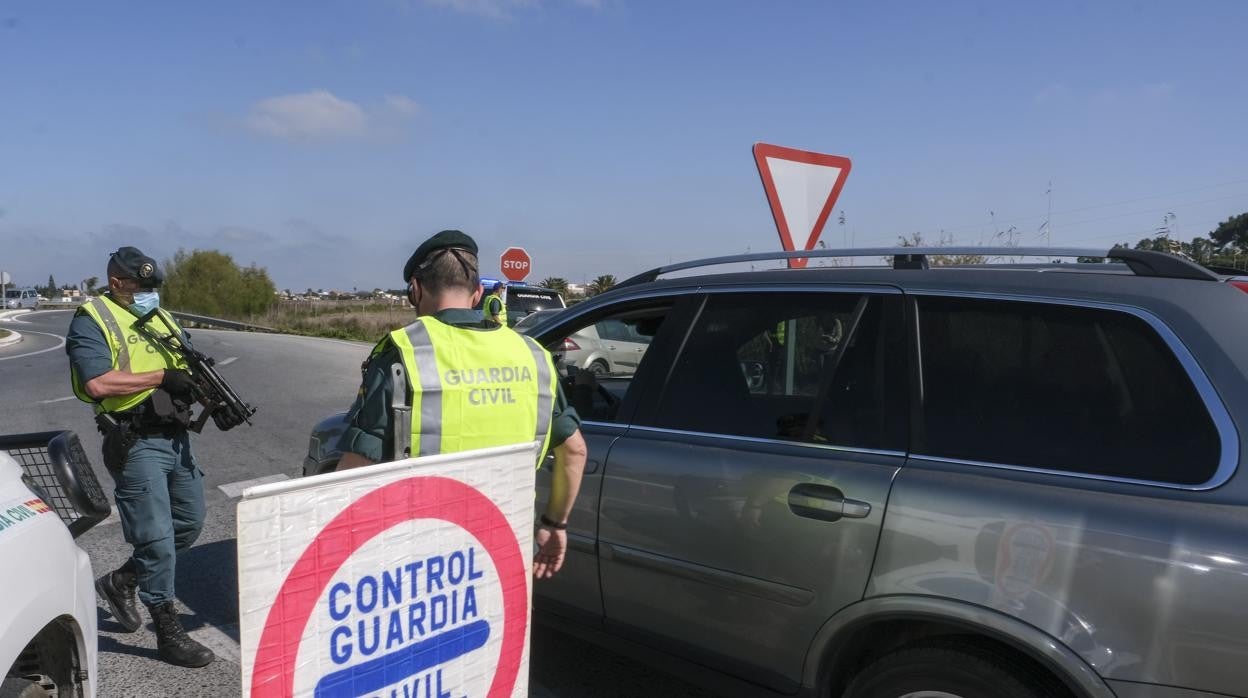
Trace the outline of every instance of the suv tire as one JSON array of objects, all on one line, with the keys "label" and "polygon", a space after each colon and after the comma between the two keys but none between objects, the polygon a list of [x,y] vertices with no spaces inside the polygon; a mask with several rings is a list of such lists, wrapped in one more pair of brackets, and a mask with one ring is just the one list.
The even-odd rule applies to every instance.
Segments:
[{"label": "suv tire", "polygon": [[608,365],[605,361],[599,359],[592,362],[587,369],[595,378],[599,378],[604,377],[610,373],[610,369]]},{"label": "suv tire", "polygon": [[988,648],[961,642],[942,642],[908,646],[885,655],[872,662],[855,675],[842,698],[903,698],[914,695],[936,695],[952,698],[1057,698],[1067,696],[1065,692],[1045,688],[1053,683],[1050,678],[1035,672]]}]

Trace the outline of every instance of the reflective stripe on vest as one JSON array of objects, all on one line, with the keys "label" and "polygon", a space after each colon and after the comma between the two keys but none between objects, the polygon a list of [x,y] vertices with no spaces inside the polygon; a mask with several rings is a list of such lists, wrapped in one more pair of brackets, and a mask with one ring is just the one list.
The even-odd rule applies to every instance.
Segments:
[{"label": "reflective stripe on vest", "polygon": [[[97,297],[80,307],[79,312],[91,317],[103,331],[112,356],[112,369],[134,373],[142,373],[168,368],[186,368],[186,362],[150,340],[135,328],[138,318],[126,308],[118,304],[107,296]],[[96,412],[116,412],[128,410],[142,403],[155,389],[150,389],[127,395],[106,398],[98,402],[88,395],[71,366],[71,384],[75,394],[82,401],[94,404]],[[173,318],[161,309],[161,316],[175,332],[181,333],[181,329]],[[159,323],[153,329],[161,330]]]},{"label": "reflective stripe on vest", "polygon": [[549,443],[557,376],[550,354],[530,338],[508,330],[479,331],[454,327],[427,316],[391,333],[390,338],[402,355],[411,395],[411,432],[410,455],[423,456],[535,441],[542,444],[539,465]]}]

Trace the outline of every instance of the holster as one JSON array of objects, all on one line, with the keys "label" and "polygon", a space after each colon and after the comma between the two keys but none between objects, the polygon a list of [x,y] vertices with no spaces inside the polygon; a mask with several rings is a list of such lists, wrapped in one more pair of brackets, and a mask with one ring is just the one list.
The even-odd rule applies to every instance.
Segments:
[{"label": "holster", "polygon": [[129,420],[119,419],[108,413],[96,414],[95,420],[98,428],[103,437],[102,454],[104,463],[107,469],[114,472],[122,472],[127,457],[140,435]]}]

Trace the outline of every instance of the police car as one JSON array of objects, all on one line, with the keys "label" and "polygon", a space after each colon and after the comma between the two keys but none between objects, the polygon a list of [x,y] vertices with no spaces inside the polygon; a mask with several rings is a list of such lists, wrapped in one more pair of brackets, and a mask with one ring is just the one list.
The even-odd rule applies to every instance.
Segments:
[{"label": "police car", "polygon": [[530,314],[540,310],[557,309],[567,307],[563,297],[555,290],[538,286],[483,277],[481,281],[485,291],[480,302],[474,306],[474,310],[481,310],[485,299],[491,292],[494,286],[501,281],[507,284],[505,300],[509,326]]},{"label": "police car", "polygon": [[0,629],[0,663],[5,670],[0,689],[3,698],[87,697],[96,695],[97,671],[97,611],[92,569],[88,555],[74,543],[75,538],[109,515],[110,507],[76,435],[69,431],[0,436],[0,557],[6,570],[0,577]]}]

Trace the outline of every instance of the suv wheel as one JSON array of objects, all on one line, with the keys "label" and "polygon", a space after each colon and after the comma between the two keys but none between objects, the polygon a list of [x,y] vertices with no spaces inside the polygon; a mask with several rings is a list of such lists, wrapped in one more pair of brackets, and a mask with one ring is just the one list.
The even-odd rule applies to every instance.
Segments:
[{"label": "suv wheel", "polygon": [[11,677],[4,679],[0,686],[0,698],[45,698],[49,695],[40,684],[25,678]]},{"label": "suv wheel", "polygon": [[1037,676],[1028,668],[988,648],[966,643],[945,642],[911,646],[886,654],[865,667],[855,676],[842,698],[1055,698],[1067,694],[1044,688],[1052,682],[1044,675]]},{"label": "suv wheel", "polygon": [[610,371],[609,367],[605,361],[599,360],[594,360],[587,369],[595,378],[603,377],[607,375]]}]

